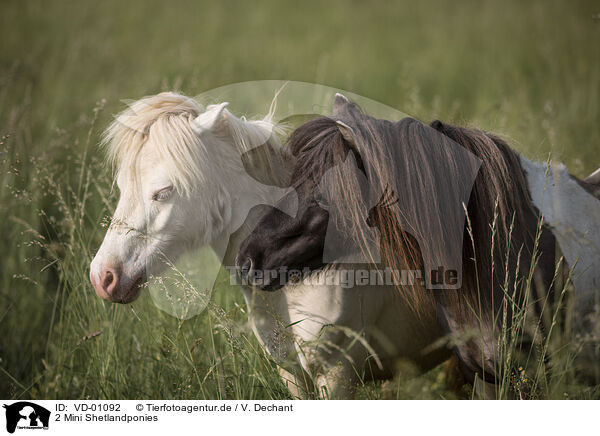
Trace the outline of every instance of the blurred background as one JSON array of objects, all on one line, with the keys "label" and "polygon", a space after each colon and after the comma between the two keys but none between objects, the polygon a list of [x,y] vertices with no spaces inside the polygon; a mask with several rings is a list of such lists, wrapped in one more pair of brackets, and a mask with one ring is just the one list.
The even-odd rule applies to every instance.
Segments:
[{"label": "blurred background", "polygon": [[[146,295],[131,306],[108,305],[98,299],[87,280],[88,266],[100,242],[118,194],[111,190],[112,175],[97,144],[112,115],[125,107],[121,101],[172,89],[191,96],[233,82],[267,79],[283,79],[317,83],[344,89],[384,103],[427,122],[434,119],[491,130],[507,138],[513,148],[531,158],[562,160],[575,175],[583,176],[600,166],[600,5],[594,1],[412,2],[264,2],[226,1],[220,2],[26,1],[4,0],[0,8],[0,398],[287,398],[289,394],[279,381],[274,364],[264,355],[247,327],[242,295],[228,285],[225,276],[208,312],[184,322],[157,310]],[[365,386],[358,395],[363,398],[449,398],[458,395],[447,390],[441,369],[397,384],[391,395],[379,384]],[[546,390],[545,398],[588,398],[597,395],[598,388],[577,385],[566,375]]]}]

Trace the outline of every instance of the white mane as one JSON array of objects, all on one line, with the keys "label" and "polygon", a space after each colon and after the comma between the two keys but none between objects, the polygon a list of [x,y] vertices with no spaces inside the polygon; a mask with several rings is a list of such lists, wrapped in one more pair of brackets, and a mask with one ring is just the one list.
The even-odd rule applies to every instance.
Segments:
[{"label": "white mane", "polygon": [[[207,182],[215,173],[214,168],[235,165],[236,159],[231,159],[231,148],[227,149],[226,143],[208,148],[206,139],[197,131],[203,127],[195,121],[199,116],[210,111],[215,105],[205,108],[193,99],[176,93],[166,92],[157,95],[145,97],[129,104],[129,108],[119,114],[104,133],[102,143],[106,149],[108,160],[116,171],[117,177],[124,176],[133,184],[137,178],[137,158],[143,147],[154,147],[161,160],[168,167],[176,190],[184,195],[189,195],[200,182]],[[263,120],[249,120],[238,118],[224,108],[221,121],[211,131],[213,140],[232,144],[239,155],[267,142],[278,150],[280,146],[273,134],[282,132],[282,128],[272,121],[272,109]],[[230,169],[243,171],[243,167]],[[226,122],[228,130],[223,129]]]}]

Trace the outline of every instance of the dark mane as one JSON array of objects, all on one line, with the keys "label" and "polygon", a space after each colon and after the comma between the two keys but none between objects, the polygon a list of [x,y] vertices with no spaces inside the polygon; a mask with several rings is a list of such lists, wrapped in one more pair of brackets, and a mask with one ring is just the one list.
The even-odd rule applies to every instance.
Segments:
[{"label": "dark mane", "polygon": [[[442,312],[446,322],[475,326],[481,323],[490,330],[497,317],[503,315],[503,304],[507,299],[512,300],[515,309],[522,306],[526,301],[535,302],[551,295],[555,261],[555,240],[549,231],[540,225],[538,213],[532,204],[523,171],[517,154],[498,136],[474,129],[463,128],[434,121],[431,126],[481,158],[483,162],[474,184],[467,210],[472,231],[466,230],[463,244],[464,288],[466,295],[450,292],[438,297],[438,304],[442,306]],[[512,309],[509,305],[506,309],[507,322],[510,326]],[[487,368],[488,375],[493,372],[493,368]],[[482,362],[470,362],[475,367]],[[447,330],[454,330],[451,324]],[[474,354],[480,350],[470,350]]]},{"label": "dark mane", "polygon": [[341,134],[334,119],[327,117],[318,117],[302,125],[293,131],[288,140],[288,145],[292,154],[296,159],[295,171],[292,175],[291,180],[294,187],[298,186],[305,182],[307,178],[316,178],[312,181],[318,184],[320,176],[335,165],[337,159],[344,159],[351,149]]},{"label": "dark mane", "polygon": [[[462,246],[462,286],[458,290],[430,291],[421,286],[399,287],[417,313],[431,313],[430,308],[435,305],[438,317],[447,332],[472,328],[491,333],[502,309],[509,323],[512,316],[511,305],[503,305],[507,298],[517,305],[525,302],[531,296],[527,294],[537,283],[545,295],[549,290],[554,270],[554,238],[540,226],[541,236],[535,243],[539,216],[531,203],[518,155],[499,137],[479,130],[454,126],[437,121],[427,125],[409,117],[394,123],[365,115],[355,104],[348,103],[348,108],[338,116],[317,118],[306,123],[294,131],[289,140],[290,149],[297,159],[296,170],[292,177],[293,186],[299,186],[310,178],[315,184],[327,170],[336,171],[336,164],[353,151],[362,170],[371,183],[382,187],[381,192],[390,186],[399,200],[399,205],[392,201],[385,207],[370,211],[369,218],[380,232],[382,260],[394,270],[423,268],[423,251],[431,252],[434,260],[443,261],[453,246]],[[340,172],[330,189],[334,198],[347,208],[337,224],[358,241],[366,236],[356,224],[363,211],[353,209],[361,190],[348,176]],[[469,193],[466,224],[443,241],[427,239],[427,232],[443,229],[444,220],[459,219],[439,212],[452,205],[448,202],[467,187]],[[462,364],[474,372],[496,373],[486,350],[486,364],[474,356],[481,357],[484,350],[496,345],[472,340],[457,351]],[[473,161],[456,152],[456,144],[481,161],[473,184],[461,176],[473,170]],[[341,120],[355,131],[360,151],[345,139],[337,125],[336,120]],[[544,253],[544,260],[533,255],[536,249]],[[428,241],[432,246],[423,247],[423,241]],[[545,268],[534,268],[540,263]]]}]

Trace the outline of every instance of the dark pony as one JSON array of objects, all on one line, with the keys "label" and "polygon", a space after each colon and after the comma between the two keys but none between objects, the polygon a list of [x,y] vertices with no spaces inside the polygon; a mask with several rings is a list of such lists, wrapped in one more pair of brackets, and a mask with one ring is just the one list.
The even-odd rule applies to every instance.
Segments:
[{"label": "dark pony", "polygon": [[[275,208],[265,215],[242,245],[238,256],[242,277],[250,278],[255,270],[276,270],[282,267],[315,270],[344,263],[343,256],[336,262],[324,262],[323,256],[330,226],[363,250],[362,256],[378,268],[424,271],[431,265],[449,265],[458,269],[460,279],[457,286],[435,287],[427,280],[408,286],[400,284],[398,290],[421,317],[435,317],[445,333],[476,332],[451,344],[467,380],[472,382],[477,375],[492,383],[502,369],[497,357],[501,347],[498,330],[509,331],[514,313],[524,307],[532,307],[540,320],[546,298],[552,298],[555,263],[555,241],[550,231],[541,225],[537,210],[532,205],[518,155],[499,137],[477,130],[453,126],[437,121],[427,125],[409,117],[395,122],[373,118],[363,113],[358,106],[338,95],[332,117],[318,117],[298,127],[289,137],[289,146],[296,161],[291,183],[298,197],[298,214],[292,217]],[[265,290],[276,290],[282,282],[274,276],[255,285]],[[373,228],[380,234],[378,244],[371,243]],[[345,242],[340,241],[342,255]],[[326,187],[321,182],[326,175]]]}]

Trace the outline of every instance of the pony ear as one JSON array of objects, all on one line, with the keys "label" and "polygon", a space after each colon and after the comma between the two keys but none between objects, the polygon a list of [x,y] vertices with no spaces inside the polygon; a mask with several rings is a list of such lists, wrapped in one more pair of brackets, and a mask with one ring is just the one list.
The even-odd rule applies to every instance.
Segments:
[{"label": "pony ear", "polygon": [[347,141],[352,148],[360,154],[360,151],[358,145],[358,141],[355,134],[354,130],[349,126],[341,121],[337,120],[336,123],[340,132],[345,140]]},{"label": "pony ear", "polygon": [[430,127],[440,132],[442,132],[444,128],[444,124],[439,120],[433,120],[435,121],[431,122]]},{"label": "pony ear", "polygon": [[348,111],[348,106],[350,103],[349,99],[340,93],[336,93],[334,99],[333,110],[332,112],[334,117],[339,117]]},{"label": "pony ear", "polygon": [[333,118],[340,119],[350,119],[359,118],[362,113],[360,109],[356,104],[352,102],[345,96],[337,92],[335,95],[332,114]]},{"label": "pony ear", "polygon": [[224,102],[216,105],[211,105],[207,107],[206,111],[202,113],[193,120],[191,124],[193,129],[196,134],[206,130],[213,130],[224,120],[225,116],[224,112],[229,103],[228,102]]}]

